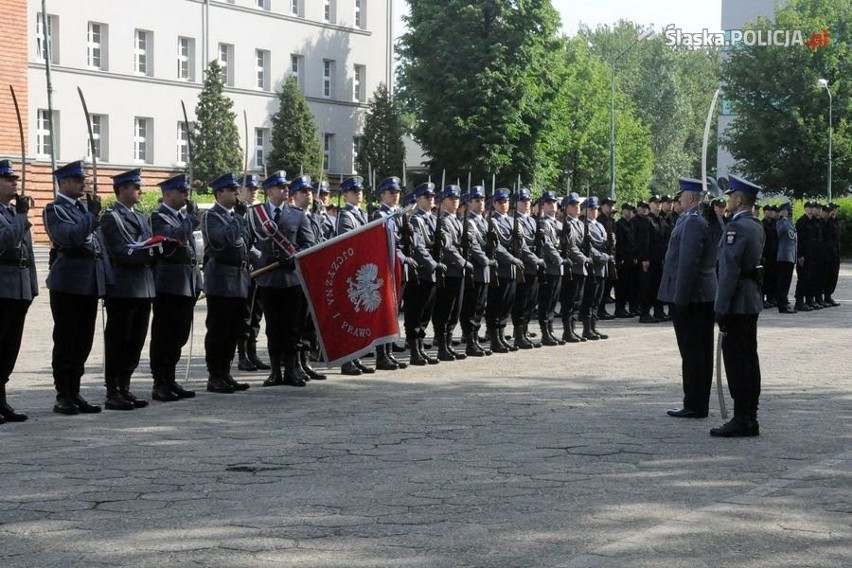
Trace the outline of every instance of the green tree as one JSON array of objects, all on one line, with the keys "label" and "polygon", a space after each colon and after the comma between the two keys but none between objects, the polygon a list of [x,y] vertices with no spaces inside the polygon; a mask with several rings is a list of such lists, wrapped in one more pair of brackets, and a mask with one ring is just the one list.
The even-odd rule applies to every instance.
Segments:
[{"label": "green tree", "polygon": [[272,118],[271,149],[268,162],[271,170],[285,170],[290,176],[297,175],[301,170],[317,179],[323,167],[323,158],[322,147],[313,115],[304,96],[299,88],[295,77],[290,76],[284,84],[279,95],[279,108]]},{"label": "green tree", "polygon": [[833,194],[844,194],[852,181],[852,83],[848,78],[850,74],[849,46],[852,41],[852,0],[790,0],[785,6],[776,9],[774,24],[763,17],[749,25],[747,29],[760,30],[778,29],[799,30],[807,41],[813,32],[821,35],[824,29],[828,31],[829,46],[739,46],[731,50],[723,68],[725,95],[735,117],[723,135],[723,142],[737,162],[736,171],[769,189],[798,197],[825,195],[827,187],[828,153],[828,95],[817,84],[819,78],[827,79],[833,98]]},{"label": "green tree", "polygon": [[436,170],[446,168],[448,178],[465,177],[470,170],[474,179],[489,178],[496,172],[504,183],[514,182],[519,173],[528,185],[536,175],[552,175],[553,170],[538,170],[538,166],[555,157],[556,147],[543,143],[552,132],[551,110],[556,103],[553,72],[562,56],[562,45],[557,33],[560,18],[549,0],[417,0],[409,0],[410,14],[405,18],[409,30],[400,40],[399,91],[415,118],[414,135],[431,159],[430,166]]},{"label": "green tree", "polygon": [[357,152],[357,170],[366,178],[371,166],[376,173],[376,177],[379,182],[395,172],[399,172],[405,160],[405,149],[403,138],[406,131],[406,126],[399,103],[392,97],[384,83],[380,83],[369,103],[369,108],[364,118],[364,125]]},{"label": "green tree", "polygon": [[243,172],[243,153],[240,146],[238,130],[236,126],[232,100],[224,94],[224,78],[218,61],[211,61],[205,74],[204,86],[199,96],[194,127],[193,140],[194,161],[193,170],[195,178],[194,183],[198,191],[205,192],[210,181],[227,172]]}]

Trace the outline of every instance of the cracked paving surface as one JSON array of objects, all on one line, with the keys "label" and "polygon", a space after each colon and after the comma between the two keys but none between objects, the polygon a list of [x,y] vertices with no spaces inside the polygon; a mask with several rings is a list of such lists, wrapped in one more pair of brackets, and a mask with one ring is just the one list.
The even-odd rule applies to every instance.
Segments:
[{"label": "cracked paving surface", "polygon": [[[663,413],[680,400],[679,360],[671,327],[606,322],[609,341],[551,348],[356,378],[331,373],[329,380],[303,389],[261,388],[262,374],[239,374],[252,390],[228,396],[203,393],[203,305],[196,310],[195,359],[188,384],[200,391],[196,399],[149,406],[141,410],[72,417],[53,415],[49,363],[51,323],[46,291],[32,306],[19,362],[8,389],[12,405],[31,414],[28,423],[0,425],[0,563],[4,568],[68,566],[328,567],[559,566],[839,567],[852,565],[852,453],[850,434],[852,271],[844,267],[838,297],[843,307],[783,318],[771,311],[761,318],[759,342],[764,379],[759,439],[725,440],[709,438],[708,430],[721,422],[714,392],[709,420],[679,421]],[[99,338],[84,379],[84,397],[101,402]],[[146,350],[134,383],[137,394],[150,390]]]}]

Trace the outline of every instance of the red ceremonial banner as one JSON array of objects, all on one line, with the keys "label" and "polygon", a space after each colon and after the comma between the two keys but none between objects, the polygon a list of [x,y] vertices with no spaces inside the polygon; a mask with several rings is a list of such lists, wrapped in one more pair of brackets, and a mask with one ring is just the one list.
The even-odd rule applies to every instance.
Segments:
[{"label": "red ceremonial banner", "polygon": [[376,346],[392,341],[399,336],[395,268],[395,258],[385,219],[380,219],[345,234],[300,252],[296,256],[296,268],[315,326],[323,358],[330,365],[339,364],[372,351]]}]

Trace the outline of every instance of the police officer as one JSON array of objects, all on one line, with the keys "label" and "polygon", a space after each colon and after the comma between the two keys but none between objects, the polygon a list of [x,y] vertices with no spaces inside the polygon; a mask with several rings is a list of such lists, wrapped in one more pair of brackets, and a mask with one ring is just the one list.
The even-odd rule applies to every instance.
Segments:
[{"label": "police officer", "polygon": [[330,192],[329,184],[326,180],[313,183],[315,210],[311,213],[319,217],[323,240],[329,240],[335,236],[336,220],[334,216],[330,215],[328,210],[330,206],[329,200]]},{"label": "police officer", "polygon": [[245,308],[249,293],[249,251],[251,247],[251,239],[245,218],[237,212],[239,184],[235,174],[227,172],[210,183],[217,203],[203,216],[202,231],[205,245],[204,286],[207,302],[205,354],[208,371],[207,392],[227,394],[250,387],[247,383],[238,383],[231,375],[231,365],[238,343],[243,336]]},{"label": "police officer", "polygon": [[[373,212],[373,220],[382,219],[387,219],[387,224],[390,230],[394,233],[397,246],[395,258],[403,267],[403,279],[406,274],[405,266],[412,270],[416,270],[417,265],[415,260],[404,255],[400,248],[402,236],[400,223],[396,215],[401,195],[400,179],[395,176],[384,179],[379,185],[381,206]],[[395,370],[407,368],[407,364],[397,360],[393,354],[393,343],[387,343],[376,347],[377,356],[376,369],[381,370]]]},{"label": "police officer", "polygon": [[786,314],[792,314],[797,312],[790,305],[788,296],[792,279],[793,270],[797,260],[797,231],[790,218],[792,211],[792,205],[789,201],[779,206],[779,217],[776,223],[775,228],[777,241],[776,266],[777,283],[776,288],[776,297],[779,313]]},{"label": "police officer", "polygon": [[131,377],[138,365],[147,334],[153,298],[156,296],[153,266],[156,261],[155,254],[163,249],[147,248],[137,246],[152,237],[150,226],[142,215],[132,207],[141,201],[141,170],[134,169],[113,177],[113,187],[116,197],[115,204],[101,216],[102,238],[113,268],[114,281],[108,285],[105,302],[106,314],[106,324],[104,333],[105,349],[105,380],[107,393],[104,407],[109,410],[131,410],[148,406],[148,401],[135,396],[129,389]]},{"label": "police officer", "polygon": [[[260,303],[256,301],[256,282],[253,278],[250,282],[249,297],[244,309],[242,335],[237,347],[238,355],[238,370],[252,372],[260,370],[269,370],[271,366],[260,360],[256,352],[257,340],[260,328],[260,322],[263,316],[263,312]],[[258,175],[248,174],[237,180],[240,185],[239,198],[235,211],[245,218],[249,207],[255,204],[257,192],[260,187],[260,181]],[[253,259],[258,253],[252,250],[253,254],[248,258]],[[254,269],[254,265],[250,265],[250,270]]]},{"label": "police officer", "polygon": [[562,339],[568,343],[576,343],[587,340],[576,333],[575,328],[584,295],[586,278],[589,272],[591,258],[582,250],[585,231],[584,223],[579,218],[579,214],[581,199],[577,193],[571,192],[562,199],[562,206],[564,214],[560,239],[561,252],[563,257],[570,262],[572,275],[564,280],[560,296],[563,331]]},{"label": "police officer", "polygon": [[410,220],[414,235],[412,254],[418,265],[416,279],[407,283],[404,292],[404,325],[406,338],[410,351],[410,364],[420,366],[439,363],[438,359],[430,356],[425,351],[423,342],[430,319],[435,299],[435,287],[438,273],[446,273],[447,265],[441,265],[433,256],[437,220],[432,211],[434,205],[435,185],[430,182],[418,185],[415,189],[416,209]]},{"label": "police officer", "polygon": [[602,298],[598,308],[597,315],[598,319],[603,320],[610,320],[616,317],[610,314],[606,311],[606,304],[610,301],[613,288],[616,285],[618,276],[617,271],[617,265],[615,261],[617,236],[615,229],[615,223],[613,217],[613,209],[616,203],[612,198],[606,197],[599,201],[600,206],[598,212],[597,222],[604,228],[607,234],[607,241],[606,252],[612,259],[608,267],[608,273],[603,285]]},{"label": "police officer", "polygon": [[[516,240],[516,235],[513,218],[508,215],[509,205],[509,189],[497,188],[492,196],[492,210],[489,220],[489,229],[493,230],[496,237],[505,253],[497,255],[498,265],[498,285],[489,287],[486,313],[487,329],[491,350],[496,353],[504,353],[517,350],[519,346],[506,344],[504,331],[515,301],[518,271],[522,274],[525,268],[523,257],[526,246],[522,240]],[[515,254],[517,249],[521,254]]]},{"label": "police officer", "polygon": [[765,243],[763,257],[763,264],[765,272],[765,276],[763,286],[764,304],[764,308],[770,308],[778,306],[776,296],[777,274],[776,270],[777,266],[778,240],[776,228],[776,220],[777,210],[774,205],[768,204],[763,207],[763,218],[761,222],[765,233]]},{"label": "police officer", "polygon": [[497,260],[489,257],[488,232],[488,223],[482,214],[484,206],[485,191],[483,186],[473,186],[466,196],[466,210],[464,222],[468,223],[469,259],[473,266],[472,278],[467,278],[462,300],[460,316],[461,326],[466,346],[465,354],[474,357],[490,356],[493,352],[479,344],[479,331],[482,319],[485,314],[488,288],[493,278],[496,282]]},{"label": "police officer", "polygon": [[461,191],[459,185],[447,185],[441,193],[441,204],[436,226],[436,245],[435,250],[439,252],[439,256],[432,255],[439,263],[447,267],[436,288],[432,322],[438,353],[438,360],[445,361],[461,360],[466,358],[466,354],[454,350],[452,346],[452,330],[458,322],[464,287],[465,272],[473,269],[472,264],[466,260],[462,253],[462,239],[463,227],[456,215],[460,199]]},{"label": "police officer", "polygon": [[616,238],[618,245],[615,250],[616,262],[618,273],[618,278],[615,284],[616,308],[614,317],[621,318],[632,318],[636,309],[636,281],[638,261],[636,254],[635,230],[632,220],[636,208],[626,202],[622,204],[620,218],[615,224]]},{"label": "police officer", "polygon": [[608,339],[608,335],[602,333],[597,330],[598,308],[601,301],[604,288],[604,283],[608,275],[608,268],[611,257],[607,252],[607,236],[605,228],[597,221],[597,216],[599,205],[597,197],[592,196],[583,202],[582,206],[585,211],[583,253],[592,260],[586,279],[580,315],[583,325],[582,337],[588,340],[603,340]]},{"label": "police officer", "polygon": [[[368,213],[359,207],[363,199],[363,177],[355,176],[342,181],[339,188],[343,196],[345,205],[337,214],[336,235],[342,235],[368,223]],[[341,368],[341,374],[356,376],[365,373],[369,374],[374,373],[375,369],[364,364],[357,358],[343,364]]]},{"label": "police officer", "polygon": [[6,385],[14,368],[20,349],[26,315],[32,301],[39,293],[30,232],[31,224],[28,219],[30,200],[27,196],[17,194],[17,181],[20,177],[15,173],[10,160],[0,160],[0,312],[2,316],[0,320],[0,423],[26,421],[27,415],[15,411],[7,402]]},{"label": "police officer", "polygon": [[150,215],[150,222],[153,235],[167,238],[178,245],[164,250],[154,267],[156,296],[153,302],[150,347],[150,365],[154,383],[152,393],[152,399],[165,402],[194,397],[196,392],[184,388],[176,382],[176,367],[181,357],[181,351],[191,334],[195,305],[202,286],[193,233],[199,227],[198,206],[188,199],[189,181],[185,174],[179,174],[160,183],[162,202],[159,208]]},{"label": "police officer", "polygon": [[757,436],[759,432],[757,415],[761,378],[757,346],[757,321],[762,308],[760,263],[764,242],[764,233],[759,221],[750,213],[760,188],[747,180],[731,175],[728,195],[728,209],[732,215],[718,244],[719,279],[714,309],[719,330],[723,333],[722,350],[729,389],[734,402],[734,418],[722,426],[711,430],[711,436],[726,437]]},{"label": "police officer", "polygon": [[531,191],[526,188],[521,188],[512,197],[515,207],[513,222],[518,227],[513,236],[521,241],[522,260],[524,261],[524,278],[517,281],[515,300],[512,310],[512,318],[514,337],[514,346],[520,349],[527,349],[541,347],[541,343],[532,341],[528,328],[529,323],[536,308],[539,290],[539,282],[538,273],[545,268],[545,261],[538,256],[536,243],[537,227],[536,220],[531,214]]},{"label": "police officer", "polygon": [[[58,185],[58,193],[55,200],[46,206],[43,213],[44,225],[52,244],[51,260],[47,283],[50,295],[51,312],[54,319],[52,364],[54,383],[57,393],[54,412],[69,415],[100,412],[102,407],[91,404],[80,395],[80,383],[93,342],[97,312],[98,299],[105,296],[107,284],[112,278],[111,267],[98,232],[101,204],[98,197],[85,192],[87,176],[83,161],[75,161],[59,168],[53,173]],[[86,204],[80,200],[85,193]]]},{"label": "police officer", "polygon": [[840,260],[840,229],[837,217],[837,211],[838,207],[836,203],[830,202],[824,210],[825,219],[824,232],[825,255],[824,270],[824,275],[822,291],[823,295],[822,300],[825,305],[832,307],[836,307],[841,305],[832,298],[839,278]]},{"label": "police officer", "polygon": [[[300,176],[288,182],[285,171],[277,171],[263,181],[263,186],[267,196],[267,202],[250,209],[250,222],[260,255],[257,268],[268,267],[277,263],[277,267],[257,276],[258,295],[267,319],[266,326],[267,343],[272,370],[262,386],[286,385],[303,388],[310,377],[301,364],[302,339],[307,317],[307,302],[295,270],[294,253],[316,245],[316,236],[305,213],[311,191],[311,179],[307,176]],[[293,206],[287,206],[288,192],[293,202]]]},{"label": "police officer", "polygon": [[798,238],[797,261],[797,284],[795,290],[795,310],[807,312],[818,308],[814,302],[815,286],[814,282],[818,280],[819,266],[819,259],[821,254],[818,230],[814,216],[814,210],[816,203],[811,200],[807,200],[804,205],[805,214],[797,220],[795,226]]},{"label": "police officer", "polygon": [[561,227],[555,216],[557,208],[558,198],[553,191],[544,191],[539,201],[539,213],[537,221],[537,236],[539,256],[545,261],[544,275],[539,284],[539,291],[537,301],[537,315],[542,338],[542,345],[549,346],[565,345],[564,341],[555,336],[553,330],[553,322],[562,287],[562,279],[566,263],[570,274],[570,262],[562,258],[559,248],[559,236]]},{"label": "police officer", "polygon": [[[714,302],[716,294],[716,249],[718,245],[718,222],[712,227],[700,210],[703,183],[697,179],[679,178],[679,199],[683,212],[672,231],[666,255],[658,298],[672,306],[673,326],[682,360],[683,404],[681,408],[667,411],[669,416],[685,418],[706,418],[708,413],[713,371],[713,354]],[[713,211],[711,219],[717,218]]]},{"label": "police officer", "polygon": [[663,204],[663,197],[653,194],[649,200],[649,211],[648,218],[650,222],[649,229],[649,258],[650,262],[649,271],[650,276],[648,293],[650,302],[653,306],[653,318],[660,322],[670,321],[671,317],[666,314],[664,304],[656,298],[659,289],[670,230],[666,219],[662,216],[661,211]]}]

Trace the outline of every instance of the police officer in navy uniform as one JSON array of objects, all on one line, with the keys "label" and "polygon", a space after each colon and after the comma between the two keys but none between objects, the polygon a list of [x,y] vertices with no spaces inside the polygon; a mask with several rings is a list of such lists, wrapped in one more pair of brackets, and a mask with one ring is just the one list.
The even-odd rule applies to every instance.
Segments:
[{"label": "police officer in navy uniform", "polygon": [[583,325],[582,338],[593,341],[608,339],[608,336],[597,329],[599,303],[603,301],[604,284],[608,276],[608,269],[611,257],[607,252],[607,234],[605,229],[597,220],[599,205],[597,197],[592,196],[583,202],[582,207],[585,211],[584,244],[584,253],[588,254],[591,262],[586,279],[580,311],[580,318]]},{"label": "police officer in navy uniform", "polygon": [[[266,332],[272,371],[263,386],[286,385],[303,388],[310,377],[302,366],[300,357],[307,316],[307,302],[295,269],[295,260],[282,246],[281,235],[299,252],[317,244],[315,233],[303,209],[308,205],[311,192],[311,179],[307,176],[300,176],[288,182],[285,172],[277,171],[263,182],[267,197],[267,203],[255,206],[263,210],[248,213],[259,254],[258,269],[278,263],[278,267],[257,276],[258,296],[267,319]],[[294,205],[286,206],[288,190]],[[265,226],[259,213],[264,213],[268,220]]]},{"label": "police officer in navy uniform", "polygon": [[162,202],[159,208],[150,215],[150,222],[153,235],[170,239],[177,246],[167,247],[154,266],[156,296],[153,302],[150,347],[150,366],[153,378],[152,399],[165,402],[194,397],[196,392],[184,388],[176,382],[176,368],[181,356],[181,350],[190,338],[195,306],[202,289],[201,273],[196,253],[193,231],[199,227],[198,206],[187,198],[190,184],[186,174],[179,174],[160,183]]},{"label": "police officer in navy uniform", "polygon": [[763,286],[764,304],[764,308],[771,308],[777,306],[776,292],[777,278],[777,264],[778,240],[776,228],[776,221],[777,209],[774,205],[768,204],[763,207],[763,218],[761,221],[765,235],[765,241],[763,257],[763,264],[765,272],[765,276]]},{"label": "police officer in navy uniform", "polygon": [[102,238],[113,268],[114,283],[108,285],[105,303],[106,310],[105,343],[105,381],[107,394],[104,406],[109,410],[130,410],[147,406],[148,401],[135,396],[129,389],[131,377],[138,365],[147,334],[150,317],[152,301],[156,294],[153,266],[156,261],[155,255],[163,249],[137,247],[152,236],[150,227],[144,216],[133,208],[141,199],[141,170],[134,169],[112,177],[116,199],[114,205],[101,216]]},{"label": "police officer in navy uniform", "polygon": [[[667,411],[669,416],[687,418],[705,418],[708,414],[713,372],[713,354],[714,302],[716,294],[716,251],[719,239],[718,221],[712,226],[700,210],[703,185],[698,179],[679,178],[679,199],[683,211],[673,228],[665,259],[658,299],[672,306],[673,326],[682,360],[683,404],[681,408]],[[711,220],[716,218],[716,212],[712,212]]]},{"label": "police officer in navy uniform", "polygon": [[635,316],[637,292],[636,280],[638,264],[636,253],[635,231],[632,220],[636,208],[630,203],[624,202],[621,207],[620,219],[615,224],[617,246],[615,251],[618,278],[615,284],[616,309],[614,314],[616,318],[631,318]]},{"label": "police officer in navy uniform", "polygon": [[466,354],[454,350],[452,346],[452,331],[458,322],[464,287],[465,273],[473,269],[472,264],[465,259],[462,253],[463,225],[456,216],[462,189],[457,185],[447,185],[441,193],[441,202],[436,227],[440,224],[439,235],[435,238],[441,238],[441,257],[435,260],[446,266],[444,277],[436,288],[432,322],[438,353],[438,359],[443,361],[465,360]]},{"label": "police officer in navy uniform", "polygon": [[564,280],[560,296],[563,331],[562,339],[568,343],[586,342],[586,339],[577,334],[575,329],[584,295],[586,279],[591,266],[591,258],[582,250],[585,231],[584,223],[579,218],[581,199],[577,193],[571,192],[562,199],[562,206],[564,214],[562,221],[563,226],[560,236],[560,243],[563,257],[570,262],[571,272],[571,277]]},{"label": "police officer in navy uniform", "polygon": [[824,305],[835,307],[841,305],[833,299],[839,277],[840,261],[840,226],[837,217],[838,203],[830,202],[824,209],[825,220],[824,235],[825,261],[823,270],[824,274],[822,291],[823,295],[822,300]]},{"label": "police officer in navy uniform", "polygon": [[430,182],[418,185],[415,189],[416,209],[410,220],[414,234],[412,255],[418,264],[416,280],[407,282],[404,291],[404,327],[410,351],[410,364],[418,366],[439,364],[439,359],[432,357],[425,351],[424,340],[427,328],[429,324],[435,299],[435,287],[437,279],[436,272],[446,272],[447,267],[439,263],[433,256],[437,218],[432,212],[435,194],[435,185]]},{"label": "police officer in navy uniform", "polygon": [[775,227],[777,238],[776,271],[777,280],[776,289],[776,299],[779,313],[786,314],[796,313],[789,301],[789,292],[792,280],[793,271],[797,261],[797,231],[790,218],[792,214],[792,205],[789,201],[778,206],[779,216],[776,222]]},{"label": "police officer in navy uniform", "polygon": [[616,203],[614,199],[607,197],[600,200],[597,222],[604,228],[607,234],[607,247],[606,251],[612,258],[609,267],[607,277],[603,282],[602,300],[599,305],[597,313],[598,320],[608,320],[615,319],[615,315],[609,314],[606,310],[606,304],[610,301],[612,292],[617,280],[615,256],[617,248],[617,238],[614,219],[614,207]]},{"label": "police officer in navy uniform", "polygon": [[716,322],[723,333],[722,350],[729,389],[734,402],[734,418],[722,426],[711,430],[711,435],[717,437],[759,436],[757,413],[761,382],[757,340],[757,321],[763,306],[761,294],[761,270],[760,263],[764,242],[764,234],[760,223],[751,212],[760,188],[747,180],[731,175],[729,179],[728,208],[732,215],[718,244],[718,287],[714,306]]},{"label": "police officer in navy uniform", "polygon": [[[44,225],[52,245],[50,266],[47,283],[50,295],[51,312],[54,320],[52,364],[54,383],[57,393],[54,412],[69,415],[101,412],[101,407],[90,403],[80,395],[80,383],[93,342],[97,313],[98,299],[106,295],[107,285],[112,279],[111,267],[98,231],[101,206],[99,198],[85,192],[87,175],[83,161],[75,161],[53,171],[59,190],[55,200],[46,206],[43,213]],[[86,204],[80,200],[85,193]]]},{"label": "police officer in navy uniform", "polygon": [[27,415],[16,411],[7,403],[6,386],[13,371],[20,349],[26,315],[32,300],[39,294],[30,229],[32,225],[28,219],[30,198],[17,194],[17,181],[20,177],[15,173],[10,160],[0,160],[0,312],[2,316],[0,320],[0,423],[26,421]]},{"label": "police officer in navy uniform", "polygon": [[204,279],[207,307],[205,354],[208,371],[207,391],[224,394],[247,389],[249,384],[236,382],[231,375],[231,366],[238,343],[243,334],[243,317],[249,293],[250,276],[249,272],[251,240],[245,218],[235,211],[240,186],[234,173],[226,173],[211,182],[216,204],[204,214],[202,226],[205,248]]},{"label": "police officer in navy uniform", "polygon": [[795,290],[795,311],[809,312],[816,308],[813,302],[814,281],[818,270],[820,252],[817,234],[817,230],[814,220],[814,204],[813,200],[807,200],[804,205],[804,214],[795,223],[798,241],[796,270],[797,274],[797,282]]},{"label": "police officer in navy uniform", "polygon": [[[397,247],[395,253],[396,262],[403,264],[403,276],[406,272],[405,267],[406,263],[410,269],[415,270],[417,266],[415,259],[405,257],[400,248],[401,236],[401,229],[400,222],[396,215],[401,195],[400,179],[394,175],[380,182],[379,187],[381,205],[373,212],[372,220],[387,219],[387,226],[394,234]],[[375,369],[382,370],[395,370],[407,368],[408,364],[398,361],[393,354],[393,343],[387,343],[376,347],[377,360]]]},{"label": "police officer in navy uniform", "polygon": [[[339,189],[343,196],[345,205],[338,213],[336,221],[336,235],[339,236],[367,224],[369,219],[366,211],[360,208],[360,204],[363,200],[364,179],[358,175],[347,179],[342,182]],[[375,373],[375,369],[364,364],[357,358],[342,364],[341,373],[345,375],[357,376],[363,373],[371,374]]]},{"label": "police officer in navy uniform", "polygon": [[509,351],[516,351],[520,348],[515,345],[509,345],[505,340],[505,328],[512,311],[516,296],[518,271],[525,271],[524,249],[529,252],[522,240],[517,241],[522,254],[517,256],[512,252],[517,238],[514,228],[514,219],[508,215],[510,194],[507,188],[497,188],[492,196],[492,209],[489,222],[496,232],[497,239],[502,248],[498,250],[498,285],[489,287],[486,313],[487,329],[491,350],[496,353],[505,353]]},{"label": "police officer in navy uniform", "polygon": [[[256,282],[253,278],[250,283],[249,296],[244,309],[242,335],[237,347],[238,357],[238,370],[250,372],[271,370],[269,366],[257,356],[257,340],[260,330],[260,322],[263,316],[262,308],[257,299]],[[248,208],[255,204],[257,192],[260,188],[260,181],[258,176],[254,174],[248,174],[236,180],[240,185],[239,199],[234,211],[247,219]],[[257,255],[257,251],[253,250],[249,258],[253,260]],[[253,270],[255,266],[251,265],[249,270]]]},{"label": "police officer in navy uniform", "polygon": [[657,298],[670,231],[666,220],[661,214],[663,197],[653,194],[649,200],[649,259],[650,263],[649,270],[649,286],[648,291],[650,304],[653,305],[653,318],[659,322],[669,321],[671,319],[665,312],[664,304]]},{"label": "police officer in navy uniform", "polygon": [[537,231],[540,236],[538,254],[545,263],[544,272],[545,277],[539,282],[539,286],[537,302],[537,316],[542,338],[542,345],[549,346],[565,345],[565,342],[554,335],[553,324],[556,308],[560,295],[565,264],[571,269],[570,262],[563,259],[559,249],[559,239],[560,225],[556,218],[557,204],[559,200],[554,192],[545,190],[539,200],[539,214],[537,220]]},{"label": "police officer in navy uniform", "polygon": [[514,335],[514,346],[520,349],[540,348],[542,343],[534,342],[529,334],[528,326],[536,308],[539,290],[539,284],[538,273],[545,268],[545,261],[538,256],[536,246],[536,238],[537,226],[535,218],[531,214],[531,202],[532,198],[530,190],[526,188],[521,188],[512,197],[515,207],[513,222],[517,219],[518,231],[513,237],[522,241],[522,259],[524,263],[524,275],[523,282],[516,283],[516,292],[515,299],[512,309],[512,319]]},{"label": "police officer in navy uniform", "polygon": [[468,224],[469,254],[469,262],[473,265],[472,278],[466,278],[466,286],[463,294],[460,315],[460,322],[466,347],[465,354],[472,357],[479,357],[491,355],[492,351],[483,347],[479,342],[479,331],[486,309],[487,293],[494,271],[496,279],[497,260],[488,257],[488,223],[483,214],[485,191],[483,186],[473,186],[464,198],[466,205],[464,222]]}]

